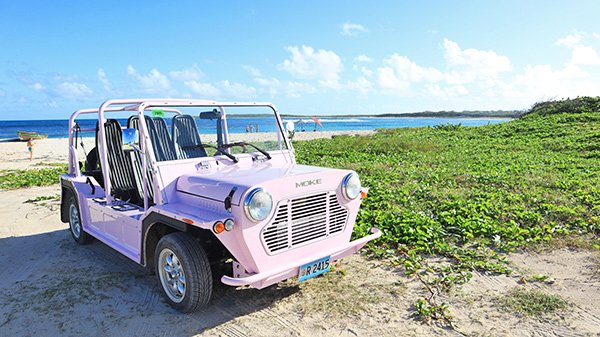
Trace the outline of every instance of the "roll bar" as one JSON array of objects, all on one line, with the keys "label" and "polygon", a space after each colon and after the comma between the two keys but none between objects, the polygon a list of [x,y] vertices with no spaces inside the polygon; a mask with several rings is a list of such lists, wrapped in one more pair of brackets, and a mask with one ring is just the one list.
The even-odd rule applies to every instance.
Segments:
[{"label": "roll bar", "polygon": [[[157,98],[155,99],[114,99],[103,102],[98,109],[84,109],[75,111],[71,116],[69,122],[69,151],[70,155],[69,166],[69,174],[79,176],[81,173],[78,165],[77,154],[73,142],[73,130],[75,126],[75,119],[81,114],[98,114],[99,125],[105,124],[105,112],[137,111],[140,119],[140,136],[144,141],[140,142],[141,152],[147,154],[152,166],[155,167],[156,160],[153,150],[145,120],[143,116],[145,111],[152,108],[160,108],[167,112],[182,113],[175,108],[192,107],[212,107],[220,110],[225,142],[229,142],[229,138],[224,107],[256,107],[261,106],[271,108],[275,115],[278,129],[277,136],[279,142],[283,141],[288,149],[292,149],[290,142],[284,130],[283,123],[278,110],[272,103],[264,102],[219,102],[210,100]],[[99,151],[101,166],[107,168],[108,155],[105,151],[106,135],[104,128],[100,126],[98,134],[101,146],[97,150]],[[111,188],[110,179],[110,171],[106,169],[103,175],[106,201],[108,205],[112,205],[114,199],[110,193]],[[147,190],[147,174],[143,174],[144,209],[148,209]],[[142,155],[142,172],[147,172],[147,163],[146,156]],[[162,202],[162,195],[158,193],[153,193],[159,204]],[[93,131],[87,129],[83,131]],[[157,186],[156,182],[152,186]]]}]

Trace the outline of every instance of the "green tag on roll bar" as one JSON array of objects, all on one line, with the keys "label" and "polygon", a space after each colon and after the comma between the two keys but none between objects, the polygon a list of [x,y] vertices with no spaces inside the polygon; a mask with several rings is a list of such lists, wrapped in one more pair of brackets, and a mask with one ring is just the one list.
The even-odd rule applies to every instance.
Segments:
[{"label": "green tag on roll bar", "polygon": [[164,110],[160,109],[153,109],[152,112],[152,116],[155,117],[164,117]]}]

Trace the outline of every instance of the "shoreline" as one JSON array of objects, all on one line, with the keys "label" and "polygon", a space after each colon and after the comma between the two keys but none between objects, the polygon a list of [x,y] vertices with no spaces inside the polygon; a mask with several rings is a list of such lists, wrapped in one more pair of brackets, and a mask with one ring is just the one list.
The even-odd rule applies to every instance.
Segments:
[{"label": "shoreline", "polygon": [[[68,160],[68,138],[48,138],[34,141],[33,154],[33,160],[29,162],[29,154],[26,141],[0,141],[0,170],[6,170],[25,169],[42,166],[45,164],[60,162],[66,163]],[[328,138],[341,135],[368,135],[373,134],[377,131],[371,130],[348,130],[346,131],[316,131],[296,132],[293,142],[317,139]],[[230,134],[230,141],[239,141],[243,140],[251,142],[258,142],[269,140],[276,139],[274,133],[264,132],[257,133],[234,133]],[[83,141],[85,149],[88,153],[95,145],[95,137],[80,137]],[[201,139],[207,141],[216,141],[216,136],[212,135],[200,134]],[[78,143],[78,156],[84,156],[84,151]]]}]

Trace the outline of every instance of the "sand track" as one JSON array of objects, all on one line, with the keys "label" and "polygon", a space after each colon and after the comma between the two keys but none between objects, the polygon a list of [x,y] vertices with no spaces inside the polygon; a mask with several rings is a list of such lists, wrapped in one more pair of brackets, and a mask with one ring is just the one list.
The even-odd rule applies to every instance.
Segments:
[{"label": "sand track", "polygon": [[[229,288],[217,282],[211,302],[205,310],[192,314],[181,314],[171,309],[162,299],[154,275],[98,241],[80,247],[71,238],[66,225],[60,222],[57,201],[26,202],[38,196],[56,195],[59,189],[57,185],[47,187],[0,191],[0,202],[3,206],[0,229],[0,336],[191,336],[200,334],[211,336],[543,336],[600,336],[600,282],[598,273],[600,263],[596,252],[561,249],[541,254],[520,253],[508,256],[516,271],[515,276],[498,276],[476,273],[470,282],[443,295],[442,299],[450,304],[456,330],[422,323],[411,317],[415,300],[424,293],[418,282],[385,263],[356,256],[345,260],[342,266],[346,277],[334,271],[331,275],[301,283],[290,281],[262,290]],[[573,304],[566,311],[537,318],[526,317],[501,310],[496,299],[519,286],[559,295]],[[519,285],[519,273],[532,275],[542,273],[555,279],[554,284],[534,283]]]}]

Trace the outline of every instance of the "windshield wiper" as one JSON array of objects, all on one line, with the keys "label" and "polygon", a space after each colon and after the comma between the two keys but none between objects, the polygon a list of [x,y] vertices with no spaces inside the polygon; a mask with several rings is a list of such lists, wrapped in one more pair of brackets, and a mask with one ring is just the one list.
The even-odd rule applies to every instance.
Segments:
[{"label": "windshield wiper", "polygon": [[221,149],[211,145],[207,144],[202,144],[201,146],[205,147],[209,147],[214,149],[219,153],[226,156],[231,159],[234,163],[238,163],[239,160],[233,155],[226,152]]},{"label": "windshield wiper", "polygon": [[244,148],[246,146],[250,146],[258,151],[262,154],[269,159],[272,159],[271,155],[267,152],[259,148],[253,144],[245,142],[233,142],[235,143],[224,144],[220,147],[225,149],[230,148],[235,146],[239,146]]}]

